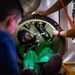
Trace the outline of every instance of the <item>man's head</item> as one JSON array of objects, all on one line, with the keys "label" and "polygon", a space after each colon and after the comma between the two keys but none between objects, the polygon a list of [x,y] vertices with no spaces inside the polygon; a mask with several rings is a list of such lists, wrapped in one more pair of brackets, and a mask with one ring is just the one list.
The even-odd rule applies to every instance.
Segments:
[{"label": "man's head", "polygon": [[18,25],[22,18],[23,10],[19,1],[20,0],[0,0],[0,29],[4,31],[10,35],[12,35],[15,31]]},{"label": "man's head", "polygon": [[55,54],[50,58],[48,62],[43,65],[41,71],[40,70],[40,75],[54,75],[58,74],[61,68],[62,64],[62,59],[61,55],[57,53],[58,54]]},{"label": "man's head", "polygon": [[19,75],[36,75],[34,70],[29,68],[25,69],[21,72],[21,74]]},{"label": "man's head", "polygon": [[22,31],[19,31],[17,36],[20,43],[24,43],[32,39],[32,37],[30,33],[31,32],[29,32],[25,30],[20,30]]}]

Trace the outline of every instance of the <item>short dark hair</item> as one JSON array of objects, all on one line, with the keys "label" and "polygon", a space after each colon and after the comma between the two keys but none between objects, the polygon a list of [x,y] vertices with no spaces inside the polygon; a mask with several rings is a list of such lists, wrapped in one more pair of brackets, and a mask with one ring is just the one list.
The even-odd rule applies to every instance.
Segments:
[{"label": "short dark hair", "polygon": [[22,44],[23,43],[22,40],[23,36],[25,36],[25,33],[29,31],[24,30],[20,30],[17,35],[17,37],[20,43]]},{"label": "short dark hair", "polygon": [[52,67],[52,65],[48,63],[45,63],[42,68],[40,72],[40,75],[54,75],[54,71],[52,69],[55,67]]},{"label": "short dark hair", "polygon": [[[45,63],[42,68],[40,72],[40,75],[57,75],[60,70],[60,69],[57,68],[60,66],[56,67],[55,65],[49,63]],[[55,63],[56,63],[56,62],[55,61]],[[55,67],[54,68],[54,66],[55,66]]]},{"label": "short dark hair", "polygon": [[6,19],[7,17],[8,16],[13,14],[17,14],[16,15],[18,18],[20,15],[20,18],[23,13],[23,9],[22,8],[19,0],[0,0],[0,21],[2,21]]},{"label": "short dark hair", "polygon": [[41,71],[40,70],[40,75],[54,75],[58,74],[58,73],[60,70],[62,66],[62,58],[60,54],[58,53],[56,54],[55,54],[50,58],[49,58],[48,62],[43,65]]},{"label": "short dark hair", "polygon": [[22,75],[36,75],[35,71],[33,70],[35,69],[28,68],[24,70],[19,74]]}]

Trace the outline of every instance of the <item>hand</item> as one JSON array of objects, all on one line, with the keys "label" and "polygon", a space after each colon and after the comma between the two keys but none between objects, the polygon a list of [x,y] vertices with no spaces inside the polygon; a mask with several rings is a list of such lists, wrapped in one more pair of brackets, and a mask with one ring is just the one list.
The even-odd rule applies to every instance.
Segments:
[{"label": "hand", "polygon": [[54,36],[58,36],[59,31],[58,30],[54,30],[52,31],[54,35]]},{"label": "hand", "polygon": [[45,13],[47,11],[40,10],[36,10],[34,14],[41,14],[47,16]]}]

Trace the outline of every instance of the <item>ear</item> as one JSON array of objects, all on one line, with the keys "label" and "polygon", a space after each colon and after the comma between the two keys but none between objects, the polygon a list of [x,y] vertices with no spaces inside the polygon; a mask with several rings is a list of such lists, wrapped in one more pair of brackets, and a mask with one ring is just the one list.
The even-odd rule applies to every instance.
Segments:
[{"label": "ear", "polygon": [[12,16],[8,16],[6,26],[7,27],[11,26],[13,23],[14,22],[16,21],[16,15],[10,15]]}]

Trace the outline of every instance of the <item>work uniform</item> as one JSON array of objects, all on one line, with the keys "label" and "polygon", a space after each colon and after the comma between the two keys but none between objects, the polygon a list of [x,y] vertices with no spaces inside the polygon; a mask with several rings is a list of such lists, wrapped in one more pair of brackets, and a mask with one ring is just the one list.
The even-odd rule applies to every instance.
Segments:
[{"label": "work uniform", "polygon": [[[49,42],[47,41],[45,42],[44,42],[36,46],[34,52],[33,50],[29,50],[26,54],[26,55],[23,60],[23,67],[25,68],[29,68],[34,69],[35,73],[38,75],[40,71],[41,67],[42,64],[48,62],[49,58],[54,54],[56,53],[50,48],[53,44],[53,42]],[[36,50],[36,48],[37,48],[37,49]],[[40,50],[40,51],[39,52],[39,50]]]},{"label": "work uniform", "polygon": [[16,58],[16,53],[17,55],[16,51],[16,48],[14,43],[11,37],[6,33],[0,30],[0,74],[18,74],[19,73],[18,68],[18,64]]}]

